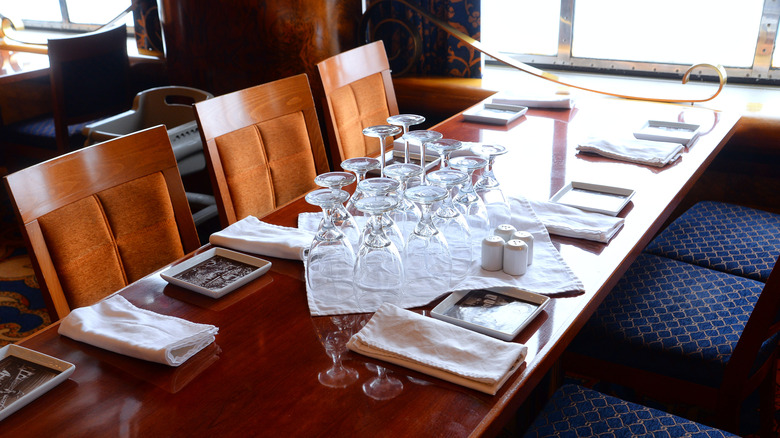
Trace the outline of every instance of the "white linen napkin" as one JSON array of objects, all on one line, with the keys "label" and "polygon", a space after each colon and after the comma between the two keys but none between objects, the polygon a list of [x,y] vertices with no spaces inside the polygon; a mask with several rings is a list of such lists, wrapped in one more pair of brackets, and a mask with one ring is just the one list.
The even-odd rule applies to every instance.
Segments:
[{"label": "white linen napkin", "polygon": [[93,305],[75,309],[62,320],[58,330],[61,335],[117,353],[145,360],[174,366],[178,366],[214,341],[219,328],[212,325],[195,323],[179,318],[160,314],[136,307],[120,295],[115,295]]},{"label": "white linen napkin", "polygon": [[530,108],[542,108],[569,109],[573,107],[573,101],[570,96],[562,95],[538,96],[522,95],[518,93],[506,92],[501,92],[492,97],[492,103],[499,104],[515,105],[524,106]]},{"label": "white linen napkin", "polygon": [[684,146],[678,143],[643,140],[631,138],[602,139],[598,138],[589,138],[578,145],[576,149],[582,152],[594,153],[609,158],[658,167],[662,167],[678,159],[684,150]]},{"label": "white linen napkin", "polygon": [[624,219],[594,212],[589,212],[573,207],[561,204],[544,201],[529,200],[530,205],[547,229],[549,233],[569,237],[580,238],[599,242],[608,243],[624,224]]},{"label": "white linen napkin", "polygon": [[234,223],[222,230],[211,235],[209,241],[213,245],[265,256],[303,261],[305,252],[309,248],[314,237],[315,227],[312,231],[280,226],[260,221],[255,216],[248,216],[243,219]]},{"label": "white linen napkin", "polygon": [[527,347],[521,344],[503,341],[451,324],[411,312],[390,304],[383,304],[360,331],[351,337],[347,345],[352,351],[402,366],[460,385],[489,394],[495,394],[506,381],[523,362],[527,354]]}]

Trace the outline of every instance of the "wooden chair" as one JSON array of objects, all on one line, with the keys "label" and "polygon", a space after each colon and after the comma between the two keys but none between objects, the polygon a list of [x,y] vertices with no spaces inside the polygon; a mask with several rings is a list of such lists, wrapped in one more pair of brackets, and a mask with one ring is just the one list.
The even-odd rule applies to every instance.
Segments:
[{"label": "wooden chair", "polygon": [[127,51],[127,31],[125,25],[69,37],[48,40],[48,54],[50,66],[50,81],[52,94],[53,114],[19,122],[3,127],[3,144],[9,154],[20,154],[37,159],[47,159],[83,146],[86,139],[80,131],[88,122],[127,110],[131,101],[129,79],[130,66]]},{"label": "wooden chair", "polygon": [[766,283],[651,254],[642,253],[569,346],[563,357],[564,369],[631,388],[641,394],[661,401],[695,406],[713,415],[714,426],[737,434],[742,403],[760,388],[762,429],[765,435],[770,430],[774,409],[774,381],[777,373],[778,317],[780,313],[780,272],[773,270]]},{"label": "wooden chair", "polygon": [[73,308],[89,305],[198,248],[200,244],[166,128],[162,125],[66,154],[6,176],[5,182],[24,236],[32,262],[52,319],[64,317]]},{"label": "wooden chair", "polygon": [[214,190],[222,226],[226,226],[250,215],[260,218],[317,187],[313,181],[316,175],[327,172],[329,168],[309,83],[306,74],[301,74],[216,97],[195,104],[196,112],[210,176]]},{"label": "wooden chair", "polygon": [[387,125],[386,118],[399,113],[389,65],[383,42],[380,40],[336,55],[317,64],[323,87],[326,102],[324,108],[332,162],[334,167],[346,159],[365,156],[377,156],[380,150],[377,138],[366,137],[361,133],[364,128],[375,125]]}]

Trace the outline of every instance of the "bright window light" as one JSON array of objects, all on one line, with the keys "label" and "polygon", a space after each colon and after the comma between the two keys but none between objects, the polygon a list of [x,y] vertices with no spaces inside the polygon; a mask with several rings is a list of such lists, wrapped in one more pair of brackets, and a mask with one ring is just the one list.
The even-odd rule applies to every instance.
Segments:
[{"label": "bright window light", "polygon": [[68,11],[71,22],[82,24],[104,24],[110,21],[126,9],[130,4],[130,0],[103,0],[99,1],[91,0],[67,0]]},{"label": "bright window light", "polygon": [[59,0],[0,0],[0,14],[13,18],[44,21],[62,21],[62,17],[60,11]]},{"label": "bright window light", "polygon": [[496,51],[510,53],[520,53],[556,56],[558,47],[558,29],[560,18],[560,3],[556,1],[518,0],[481,0],[481,42],[486,46]]}]

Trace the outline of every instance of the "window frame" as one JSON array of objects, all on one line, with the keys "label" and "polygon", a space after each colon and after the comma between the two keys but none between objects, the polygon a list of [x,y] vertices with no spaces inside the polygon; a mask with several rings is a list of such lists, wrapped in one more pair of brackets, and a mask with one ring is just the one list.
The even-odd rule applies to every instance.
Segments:
[{"label": "window frame", "polygon": [[[679,78],[689,69],[691,65],[584,58],[573,57],[571,52],[573,35],[574,5],[575,0],[560,0],[561,6],[557,56],[503,53],[508,57],[539,68],[572,71],[664,78]],[[729,82],[775,84],[780,84],[780,68],[772,68],[772,59],[777,37],[777,28],[780,23],[780,2],[772,0],[765,0],[764,3],[758,38],[751,68],[725,67]],[[710,69],[702,68],[692,72],[691,78],[718,82],[718,75]],[[486,57],[486,64],[501,64],[492,58]]]},{"label": "window frame", "polygon": [[[38,20],[22,19],[25,28],[45,30],[60,30],[74,32],[89,32],[97,30],[109,23],[99,24],[91,24],[73,23],[70,20],[67,4],[67,0],[58,0],[62,19],[61,21],[44,21]],[[133,26],[128,26],[128,34],[133,33]],[[127,13],[132,14],[132,10]]]}]

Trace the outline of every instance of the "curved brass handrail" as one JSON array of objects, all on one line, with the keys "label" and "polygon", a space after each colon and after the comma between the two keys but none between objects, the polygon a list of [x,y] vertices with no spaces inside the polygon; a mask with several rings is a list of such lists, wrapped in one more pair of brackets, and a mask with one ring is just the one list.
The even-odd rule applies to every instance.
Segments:
[{"label": "curved brass handrail", "polygon": [[[704,98],[689,99],[669,98],[661,98],[636,96],[599,90],[578,85],[563,81],[558,76],[505,56],[486,47],[479,41],[442,21],[416,6],[404,0],[379,0],[371,5],[364,13],[365,18],[373,8],[382,3],[389,2],[397,2],[404,5],[435,25],[471,47],[509,66],[534,76],[565,86],[577,89],[620,98],[659,102],[680,103],[696,103],[709,101],[719,95],[727,81],[727,73],[723,66],[704,63],[694,65],[687,69],[682,78],[682,83],[686,84],[689,80],[690,75],[695,69],[703,67],[712,68],[718,76],[719,82],[719,87],[711,96]],[[368,26],[365,21],[362,26]]]}]

